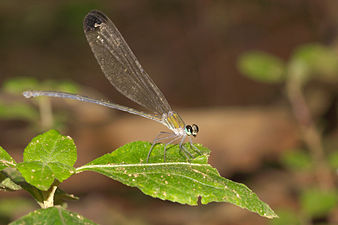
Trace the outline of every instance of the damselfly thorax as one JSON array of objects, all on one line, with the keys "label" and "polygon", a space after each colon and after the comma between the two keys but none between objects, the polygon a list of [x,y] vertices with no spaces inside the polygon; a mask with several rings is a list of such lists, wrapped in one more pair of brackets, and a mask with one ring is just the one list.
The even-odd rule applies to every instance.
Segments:
[{"label": "damselfly thorax", "polygon": [[191,136],[196,137],[199,130],[198,126],[196,124],[190,125],[186,125],[182,119],[177,113],[173,111],[169,111],[168,113],[164,113],[161,120],[163,124],[169,128],[173,132],[163,132],[165,131],[160,132],[158,136],[154,140],[152,145],[148,153],[147,159],[147,163],[153,148],[155,144],[161,141],[169,139],[169,140],[164,146],[164,162],[166,158],[166,153],[168,145],[175,142],[175,141],[179,141],[179,147],[187,159],[194,157],[183,145],[184,141],[188,136],[191,147],[200,154],[202,153],[199,150],[192,142]]}]

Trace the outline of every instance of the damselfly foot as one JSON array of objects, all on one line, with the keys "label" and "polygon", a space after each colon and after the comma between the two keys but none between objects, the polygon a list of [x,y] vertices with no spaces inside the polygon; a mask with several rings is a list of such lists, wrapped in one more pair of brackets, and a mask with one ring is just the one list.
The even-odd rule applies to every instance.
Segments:
[{"label": "damselfly foot", "polygon": [[[154,140],[148,153],[146,162],[148,163],[149,161],[150,156],[156,144],[159,144],[159,142],[164,140],[171,139],[171,140],[164,144],[163,153],[164,162],[166,162],[166,155],[168,148],[169,145],[181,139],[181,140],[179,143],[179,148],[182,152],[188,161],[189,161],[194,158],[194,157],[190,151],[183,145],[184,141],[187,136],[183,136],[183,137],[174,133],[166,132],[160,132],[156,137]],[[198,153],[200,155],[202,155],[201,151],[193,144],[191,139],[189,135],[189,141],[190,147],[194,149],[194,151]],[[160,136],[163,135],[168,135],[164,137],[162,137]]]}]

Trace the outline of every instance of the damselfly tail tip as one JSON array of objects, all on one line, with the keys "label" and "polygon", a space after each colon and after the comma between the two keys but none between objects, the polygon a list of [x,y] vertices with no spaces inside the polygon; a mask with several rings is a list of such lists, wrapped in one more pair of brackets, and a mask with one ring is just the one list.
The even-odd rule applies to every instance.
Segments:
[{"label": "damselfly tail tip", "polygon": [[25,98],[30,98],[34,96],[32,92],[33,91],[25,91],[22,93]]},{"label": "damselfly tail tip", "polygon": [[108,18],[101,12],[97,10],[91,10],[86,16],[83,22],[83,27],[85,32],[92,31],[93,31],[99,28],[102,23],[106,23],[108,20]]}]

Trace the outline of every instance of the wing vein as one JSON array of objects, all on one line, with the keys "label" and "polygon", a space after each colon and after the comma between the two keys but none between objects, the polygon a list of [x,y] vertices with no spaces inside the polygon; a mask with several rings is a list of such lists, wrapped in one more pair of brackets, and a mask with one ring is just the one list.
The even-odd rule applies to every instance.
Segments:
[{"label": "wing vein", "polygon": [[88,13],[84,21],[84,30],[89,44],[100,66],[106,77],[115,88],[124,95],[157,115],[162,115],[172,111],[170,106],[162,93],[142,67],[124,39],[113,23],[101,12],[95,10]]}]

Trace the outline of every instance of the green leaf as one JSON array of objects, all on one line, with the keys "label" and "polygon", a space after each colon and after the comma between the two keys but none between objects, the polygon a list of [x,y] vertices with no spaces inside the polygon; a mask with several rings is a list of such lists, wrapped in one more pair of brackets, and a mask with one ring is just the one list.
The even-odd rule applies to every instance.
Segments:
[{"label": "green leaf", "polygon": [[56,207],[52,207],[44,209],[40,209],[30,213],[27,215],[9,224],[12,225],[28,225],[35,224],[54,225],[75,224],[94,225],[95,223],[91,221],[76,213],[70,212],[61,207],[57,206]]},{"label": "green leaf", "polygon": [[41,88],[44,89],[48,89],[56,91],[67,92],[72,93],[76,93],[80,90],[79,89],[78,85],[73,82],[69,81],[59,81],[51,80],[47,80],[43,82],[42,81],[40,89]]},{"label": "green leaf", "polygon": [[57,86],[57,90],[62,92],[77,93],[78,93],[80,88],[79,87],[78,85],[72,82],[68,81],[63,81],[59,82]]},{"label": "green leaf", "polygon": [[5,186],[6,190],[14,191],[17,190],[23,189],[30,193],[34,198],[36,200],[39,202],[41,202],[45,199],[44,198],[42,191],[33,186],[26,182],[26,181],[19,171],[15,168],[7,168],[2,171],[2,174],[6,177],[10,179],[10,184]]},{"label": "green leaf", "polygon": [[25,182],[24,178],[22,176],[19,171],[15,168],[8,167],[8,168],[3,169],[0,173],[1,185],[0,185],[3,190],[8,191],[14,191],[22,189],[22,188],[21,184]]},{"label": "green leaf", "polygon": [[18,169],[27,182],[40,189],[45,191],[49,189],[55,178],[61,182],[71,176],[74,172],[73,166],[76,160],[77,155],[75,145],[73,141],[70,137],[60,135],[57,131],[51,130],[34,138],[25,149],[24,154],[24,162],[19,164],[18,165]]},{"label": "green leaf", "polygon": [[[5,216],[9,216],[13,218],[14,217],[19,214],[27,212],[28,209],[32,209],[36,207],[35,206],[33,202],[26,198],[20,197],[16,197],[14,198],[0,199],[0,218],[2,218]],[[2,223],[3,221],[4,220],[0,220]]]},{"label": "green leaf", "polygon": [[338,151],[333,151],[335,152],[331,152],[328,157],[330,166],[334,169],[338,169]]},{"label": "green leaf", "polygon": [[66,165],[73,166],[76,161],[77,154],[75,145],[72,139],[68,136],[64,136],[55,130],[50,130],[32,139],[32,140],[25,149],[24,154],[24,162],[33,161],[40,161],[46,164],[56,162],[58,162]]},{"label": "green leaf", "polygon": [[297,214],[298,213],[289,209],[281,209],[277,211],[279,218],[272,220],[271,220],[270,224],[275,225],[300,225],[300,219]]},{"label": "green leaf", "polygon": [[70,194],[65,192],[59,188],[57,188],[54,196],[54,204],[57,205],[63,205],[66,201],[73,200],[79,200],[79,197],[75,196],[76,195]]},{"label": "green leaf", "polygon": [[28,183],[36,187],[41,190],[48,190],[54,181],[55,177],[53,173],[53,172],[48,165],[38,161],[31,161],[33,162],[28,162],[18,163],[17,168],[23,176]]},{"label": "green leaf", "polygon": [[69,81],[64,81],[46,80],[42,82],[37,82],[39,81],[34,78],[28,77],[17,77],[8,80],[4,82],[3,87],[4,91],[14,94],[20,94],[20,96],[23,91],[30,90],[44,90],[48,89],[50,90],[67,92],[76,93],[78,92],[79,88],[77,84],[73,82]]},{"label": "green leaf", "polygon": [[286,151],[282,156],[282,161],[286,166],[287,167],[293,170],[307,170],[311,168],[312,168],[312,160],[310,155],[306,152],[301,150],[295,149],[294,149],[290,151]]},{"label": "green leaf", "polygon": [[272,83],[276,83],[284,81],[285,77],[285,68],[284,64],[281,59],[272,55],[262,52],[257,51],[253,51],[245,54],[240,57],[238,64],[239,69],[241,73],[254,80],[263,82]]},{"label": "green leaf", "polygon": [[1,171],[0,174],[0,190],[7,191],[15,191],[20,190],[22,189],[20,185],[18,185],[9,177],[8,176],[4,171]]},{"label": "green leaf", "polygon": [[304,83],[312,78],[314,74],[315,76],[321,80],[331,82],[337,80],[338,76],[338,55],[335,50],[320,44],[314,43],[310,44],[303,45],[296,49],[291,58],[289,65],[289,74],[291,78]]},{"label": "green leaf", "polygon": [[30,90],[35,89],[39,87],[38,81],[34,78],[28,77],[15,77],[17,78],[13,78],[4,82],[3,87],[4,91],[14,94],[20,94],[25,90]]},{"label": "green leaf", "polygon": [[10,167],[14,167],[16,164],[15,160],[0,146],[0,171],[4,169],[5,168]]},{"label": "green leaf", "polygon": [[337,191],[333,190],[327,190],[311,189],[307,189],[302,193],[301,198],[301,202],[302,208],[305,212],[311,216],[315,217],[324,216],[336,206],[337,206],[338,201],[337,203],[338,198]]},{"label": "green leaf", "polygon": [[[177,145],[169,145],[167,151],[167,159],[164,163],[163,154],[163,144],[157,144],[154,148],[148,164],[145,161],[149,150],[151,146],[148,142],[133,142],[125,145],[112,152],[101,157],[77,169],[77,172],[86,171],[94,171],[121,182],[129,186],[136,187],[146,194],[164,200],[168,200],[182,204],[197,205],[200,197],[202,205],[211,202],[228,202],[257,213],[262,216],[272,218],[277,216],[267,204],[263,202],[248,188],[245,185],[231,181],[220,176],[216,169],[207,164],[208,156],[210,151],[200,145],[195,144],[203,154],[199,155],[194,153],[196,157],[188,163]],[[188,143],[183,145],[193,153],[194,152]]]},{"label": "green leaf", "polygon": [[31,121],[36,121],[39,119],[39,115],[38,111],[29,105],[20,103],[8,104],[7,104],[0,102],[0,118],[7,119],[21,119]]}]

